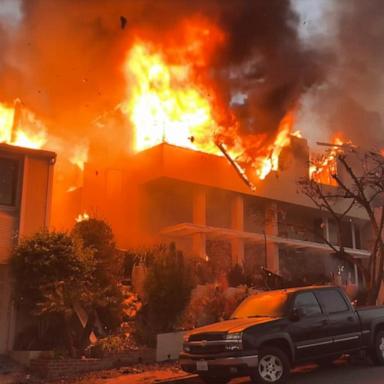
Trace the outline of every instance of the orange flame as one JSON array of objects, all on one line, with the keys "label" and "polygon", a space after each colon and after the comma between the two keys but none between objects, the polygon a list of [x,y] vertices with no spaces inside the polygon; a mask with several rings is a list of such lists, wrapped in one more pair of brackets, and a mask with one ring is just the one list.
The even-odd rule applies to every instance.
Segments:
[{"label": "orange flame", "polygon": [[84,170],[85,163],[87,162],[89,149],[87,144],[82,144],[84,145],[78,144],[74,149],[72,154],[70,158],[70,162],[75,165],[82,171]]},{"label": "orange flame", "polygon": [[215,93],[208,84],[199,79],[198,69],[206,68],[209,61],[209,56],[213,46],[222,42],[224,37],[221,31],[210,25],[205,21],[199,20],[194,23],[184,23],[180,33],[176,32],[180,37],[180,42],[168,41],[166,50],[159,45],[149,41],[137,40],[128,53],[124,68],[125,75],[129,86],[128,97],[122,108],[128,115],[135,128],[134,150],[139,151],[164,142],[191,149],[205,151],[211,153],[220,154],[219,149],[215,146],[213,138],[220,125],[215,117],[213,108]]},{"label": "orange flame", "polygon": [[217,27],[203,20],[195,20],[183,24],[172,32],[179,37],[178,41],[167,39],[161,44],[147,39],[137,38],[129,50],[123,67],[128,86],[127,97],[122,106],[123,111],[129,118],[134,128],[133,151],[140,151],[164,142],[217,155],[223,155],[215,143],[224,140],[228,154],[236,163],[250,170],[258,179],[263,179],[272,171],[278,169],[279,157],[283,148],[290,144],[290,138],[293,122],[293,113],[288,113],[281,122],[273,144],[263,144],[266,138],[260,134],[244,140],[238,133],[238,123],[229,107],[223,107],[223,103],[214,87],[204,75],[208,72],[213,53],[217,47],[224,42],[225,36]]},{"label": "orange flame", "polygon": [[325,154],[319,157],[311,159],[311,164],[309,170],[309,174],[310,178],[319,183],[324,184],[335,186],[337,185],[337,183],[333,176],[337,173],[337,157],[343,150],[342,146],[345,144],[351,144],[351,142],[346,140],[340,135],[336,134],[332,141],[333,146],[330,147]]},{"label": "orange flame", "polygon": [[88,221],[90,218],[89,214],[85,212],[83,213],[78,215],[75,220],[78,223],[85,221]]},{"label": "orange flame", "polygon": [[20,101],[16,99],[14,106],[11,106],[6,104],[0,103],[0,142],[23,147],[38,149],[43,147],[47,140],[47,134],[44,125],[36,118],[34,114],[22,106]]}]

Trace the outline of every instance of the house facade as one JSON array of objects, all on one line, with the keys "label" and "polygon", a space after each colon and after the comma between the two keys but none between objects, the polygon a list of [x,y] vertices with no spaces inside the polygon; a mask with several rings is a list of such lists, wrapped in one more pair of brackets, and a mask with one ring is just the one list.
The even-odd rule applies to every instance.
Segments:
[{"label": "house facade", "polygon": [[77,210],[108,221],[112,225],[119,247],[125,249],[163,241],[174,241],[184,255],[206,259],[221,257],[221,263],[263,266],[275,273],[288,277],[306,278],[308,274],[329,276],[338,274],[345,283],[357,285],[360,279],[356,268],[346,266],[332,256],[332,251],[324,239],[334,244],[342,243],[348,253],[357,259],[368,259],[370,245],[369,226],[363,210],[353,209],[345,219],[340,240],[335,224],[327,214],[316,209],[308,198],[298,191],[297,180],[302,177],[308,177],[309,152],[306,140],[292,137],[292,145],[284,149],[280,158],[280,171],[269,174],[265,180],[258,182],[254,192],[247,186],[225,158],[175,146],[164,143],[130,156],[126,155],[107,163],[107,155],[102,163],[86,163],[83,188],[72,192]]},{"label": "house facade", "polygon": [[52,152],[22,148],[4,144],[0,144],[0,325],[0,354],[12,349],[14,336],[19,320],[12,304],[11,289],[12,284],[9,265],[9,259],[14,246],[20,238],[30,235],[41,229],[49,227],[51,203],[53,170],[56,158],[56,154]]}]

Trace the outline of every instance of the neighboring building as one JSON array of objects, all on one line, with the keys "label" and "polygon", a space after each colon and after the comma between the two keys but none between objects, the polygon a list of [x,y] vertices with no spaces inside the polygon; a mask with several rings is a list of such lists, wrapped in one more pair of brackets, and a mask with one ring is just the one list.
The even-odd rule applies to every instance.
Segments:
[{"label": "neighboring building", "polygon": [[17,326],[17,317],[12,306],[11,293],[11,278],[8,264],[10,255],[13,247],[21,237],[29,235],[49,225],[53,169],[57,154],[47,151],[35,150],[0,144],[0,354],[12,349],[14,333]]},{"label": "neighboring building", "polygon": [[[264,181],[260,181],[255,192],[251,191],[224,157],[216,156],[163,143],[131,156],[123,156],[108,163],[108,149],[102,162],[86,164],[83,189],[72,192],[78,213],[84,212],[111,222],[120,248],[128,248],[159,241],[175,241],[177,245],[186,255],[206,258],[221,257],[223,263],[242,263],[248,265],[266,266],[271,271],[288,276],[302,277],[312,274],[327,275],[338,272],[341,262],[330,256],[332,250],[323,242],[322,235],[333,243],[338,244],[335,225],[327,214],[316,209],[307,197],[297,192],[297,178],[308,176],[309,153],[307,141],[292,136],[292,145],[283,151],[280,158],[280,171],[272,173]],[[369,258],[369,225],[363,211],[356,209],[351,211],[343,226],[342,240],[348,252],[356,258],[364,259]],[[346,267],[342,278],[355,285],[359,279],[357,270]]]}]

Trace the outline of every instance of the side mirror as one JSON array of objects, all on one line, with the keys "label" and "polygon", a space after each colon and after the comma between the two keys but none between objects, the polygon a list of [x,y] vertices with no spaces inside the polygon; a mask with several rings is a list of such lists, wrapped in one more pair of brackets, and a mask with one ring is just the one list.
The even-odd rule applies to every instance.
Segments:
[{"label": "side mirror", "polygon": [[298,321],[305,316],[305,312],[303,308],[294,308],[292,311],[290,318],[293,321]]}]

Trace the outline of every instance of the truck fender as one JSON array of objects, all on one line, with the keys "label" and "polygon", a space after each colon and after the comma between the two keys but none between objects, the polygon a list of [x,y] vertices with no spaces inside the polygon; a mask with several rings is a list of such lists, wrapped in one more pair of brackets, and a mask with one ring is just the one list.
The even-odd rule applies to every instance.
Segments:
[{"label": "truck fender", "polygon": [[294,344],[288,333],[284,332],[274,333],[271,335],[266,334],[261,336],[257,338],[256,349],[259,349],[261,345],[267,342],[271,342],[279,340],[283,340],[286,341],[289,347],[292,359],[292,361],[295,361],[295,349]]}]

